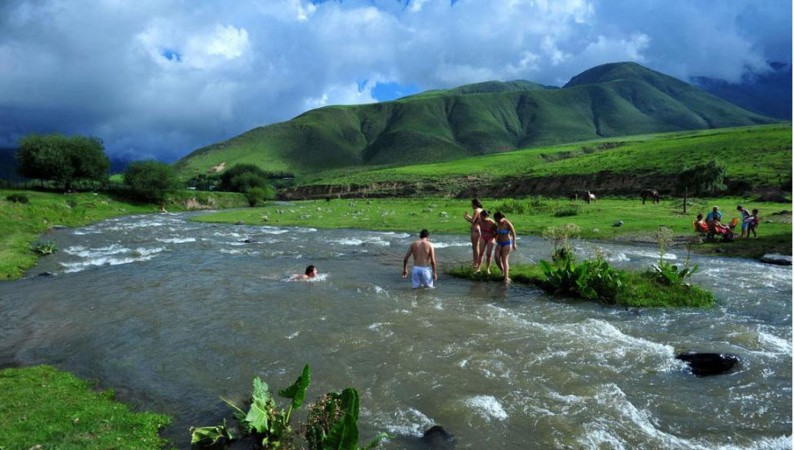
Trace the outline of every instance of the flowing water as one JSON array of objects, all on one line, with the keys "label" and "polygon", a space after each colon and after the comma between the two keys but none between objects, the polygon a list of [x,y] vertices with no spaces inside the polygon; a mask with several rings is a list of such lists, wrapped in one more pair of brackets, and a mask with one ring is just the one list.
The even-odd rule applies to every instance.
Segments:
[{"label": "flowing water", "polygon": [[[49,363],[117,391],[118,398],[140,409],[172,414],[174,421],[163,434],[181,448],[189,447],[189,426],[218,424],[231,412],[220,396],[241,403],[250,395],[252,378],[260,375],[274,391],[290,385],[308,362],[313,376],[306,400],[352,385],[361,393],[361,442],[384,430],[396,437],[381,448],[422,448],[411,443],[436,423],[455,435],[457,449],[746,449],[791,448],[792,419],[792,269],[743,260],[699,257],[694,282],[717,294],[717,306],[707,309],[626,309],[552,297],[533,287],[473,282],[440,275],[436,290],[414,290],[400,276],[403,256],[414,236],[399,233],[190,223],[190,214],[164,214],[118,218],[79,229],[57,230],[46,237],[57,242],[60,252],[46,258],[22,280],[0,283],[0,366]],[[741,367],[727,375],[697,378],[674,355],[686,350],[733,353],[741,357]],[[610,262],[619,267],[648,268],[658,256],[657,248],[579,243],[578,254],[585,256],[598,249],[607,250]],[[471,260],[467,236],[432,236],[441,266]],[[549,257],[550,249],[542,239],[522,238],[511,262],[527,262]],[[321,277],[309,282],[285,281],[309,264],[317,265]],[[686,258],[676,249],[664,258]],[[35,276],[44,271],[56,276]]]}]

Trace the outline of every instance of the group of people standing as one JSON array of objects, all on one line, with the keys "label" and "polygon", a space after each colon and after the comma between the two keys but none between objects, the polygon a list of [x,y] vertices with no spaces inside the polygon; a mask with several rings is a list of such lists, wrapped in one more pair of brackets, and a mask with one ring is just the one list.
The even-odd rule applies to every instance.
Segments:
[{"label": "group of people standing", "polygon": [[472,264],[475,273],[480,273],[484,258],[486,262],[486,273],[490,274],[492,255],[497,266],[503,274],[504,282],[509,282],[509,255],[512,250],[517,250],[517,235],[513,225],[502,212],[497,211],[492,218],[489,211],[485,210],[480,200],[475,198],[471,201],[472,211],[471,215],[467,210],[464,214],[464,218],[471,224]]},{"label": "group of people standing", "polygon": [[698,214],[694,225],[696,231],[706,233],[708,237],[712,238],[718,235],[722,236],[724,240],[731,240],[735,238],[735,233],[734,229],[741,223],[741,238],[749,238],[751,233],[753,237],[757,237],[756,229],[759,222],[759,209],[753,209],[752,213],[741,205],[737,205],[736,210],[740,213],[741,218],[734,218],[727,225],[722,223],[723,215],[717,206],[714,206],[710,212],[704,217],[703,214]]}]

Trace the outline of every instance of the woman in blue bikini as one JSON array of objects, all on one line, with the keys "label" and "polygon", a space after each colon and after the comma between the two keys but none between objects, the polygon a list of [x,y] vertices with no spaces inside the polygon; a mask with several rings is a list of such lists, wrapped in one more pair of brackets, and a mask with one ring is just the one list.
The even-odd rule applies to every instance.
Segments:
[{"label": "woman in blue bikini", "polygon": [[495,258],[497,266],[503,273],[505,283],[510,282],[509,271],[509,255],[511,251],[517,249],[517,238],[515,229],[511,222],[505,218],[504,214],[500,212],[496,212],[494,218],[497,224],[496,235],[496,241]]}]

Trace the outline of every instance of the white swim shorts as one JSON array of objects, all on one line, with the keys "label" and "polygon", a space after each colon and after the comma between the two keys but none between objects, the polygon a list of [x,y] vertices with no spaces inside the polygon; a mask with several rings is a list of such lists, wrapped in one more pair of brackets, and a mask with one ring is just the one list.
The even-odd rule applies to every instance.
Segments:
[{"label": "white swim shorts", "polygon": [[433,275],[431,267],[421,266],[414,266],[412,272],[411,281],[412,279],[412,288],[427,287],[433,288]]}]

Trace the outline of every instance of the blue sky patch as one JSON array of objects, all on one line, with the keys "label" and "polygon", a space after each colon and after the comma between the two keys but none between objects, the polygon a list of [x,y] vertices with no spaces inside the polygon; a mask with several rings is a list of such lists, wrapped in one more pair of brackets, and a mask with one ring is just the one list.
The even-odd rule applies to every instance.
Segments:
[{"label": "blue sky patch", "polygon": [[170,61],[179,62],[181,61],[181,54],[174,50],[170,49],[162,49],[161,52],[160,52],[162,56]]}]

